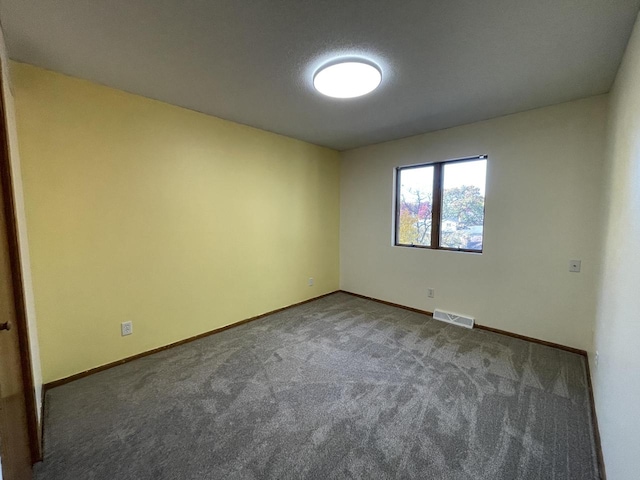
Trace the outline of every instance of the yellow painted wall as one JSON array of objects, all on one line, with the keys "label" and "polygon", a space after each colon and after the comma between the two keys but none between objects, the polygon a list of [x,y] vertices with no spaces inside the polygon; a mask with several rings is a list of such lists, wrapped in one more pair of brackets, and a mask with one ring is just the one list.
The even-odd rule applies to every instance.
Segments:
[{"label": "yellow painted wall", "polygon": [[[339,289],[339,156],[338,152],[19,63],[12,63],[27,218],[44,382],[47,382]],[[121,337],[120,323],[132,319],[134,335]],[[309,277],[315,277],[314,287],[306,285]]]}]

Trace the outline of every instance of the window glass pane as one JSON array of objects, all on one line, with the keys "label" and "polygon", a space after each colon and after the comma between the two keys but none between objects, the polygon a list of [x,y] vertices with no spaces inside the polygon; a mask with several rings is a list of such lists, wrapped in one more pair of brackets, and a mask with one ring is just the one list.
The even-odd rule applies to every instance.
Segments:
[{"label": "window glass pane", "polygon": [[483,242],[484,204],[486,174],[486,160],[477,160],[444,164],[443,192],[440,231],[440,246],[446,248],[457,248],[482,251]]},{"label": "window glass pane", "polygon": [[430,246],[431,242],[432,209],[433,191],[433,178],[434,170],[433,166],[418,167],[402,169],[398,171],[400,188],[399,213],[397,228],[397,244],[409,245]]}]

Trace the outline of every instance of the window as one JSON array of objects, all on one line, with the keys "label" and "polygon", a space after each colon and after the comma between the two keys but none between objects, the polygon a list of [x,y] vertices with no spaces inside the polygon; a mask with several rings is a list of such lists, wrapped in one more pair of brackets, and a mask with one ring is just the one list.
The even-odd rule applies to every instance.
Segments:
[{"label": "window", "polygon": [[484,227],[484,204],[487,156],[478,157],[397,168],[395,240],[395,245],[475,252],[482,252]]}]

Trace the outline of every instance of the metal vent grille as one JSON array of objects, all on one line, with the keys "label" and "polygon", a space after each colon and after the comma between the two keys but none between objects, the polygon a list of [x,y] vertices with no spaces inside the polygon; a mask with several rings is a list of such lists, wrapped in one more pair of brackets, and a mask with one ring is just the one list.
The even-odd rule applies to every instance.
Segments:
[{"label": "metal vent grille", "polygon": [[440,310],[436,309],[434,312],[433,318],[444,322],[465,327],[466,328],[473,328],[474,324],[474,318],[468,316]]}]

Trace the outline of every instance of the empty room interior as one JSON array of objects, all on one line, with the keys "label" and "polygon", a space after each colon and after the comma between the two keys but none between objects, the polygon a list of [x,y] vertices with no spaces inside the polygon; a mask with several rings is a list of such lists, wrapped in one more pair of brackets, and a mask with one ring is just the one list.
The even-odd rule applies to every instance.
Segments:
[{"label": "empty room interior", "polygon": [[640,162],[640,0],[242,1],[114,0],[102,2],[1,0],[0,4],[2,228],[0,350],[0,479],[375,479],[512,480],[517,479],[632,480],[640,477],[640,255]]}]

